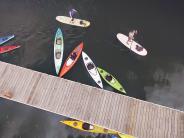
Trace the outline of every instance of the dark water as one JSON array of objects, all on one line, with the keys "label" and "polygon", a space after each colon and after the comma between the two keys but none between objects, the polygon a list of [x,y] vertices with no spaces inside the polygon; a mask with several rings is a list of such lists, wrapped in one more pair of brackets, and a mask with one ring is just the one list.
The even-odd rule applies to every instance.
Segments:
[{"label": "dark water", "polygon": [[[53,55],[53,42],[55,33],[58,27],[61,27],[64,35],[65,50],[64,55],[65,60],[69,54],[82,40],[84,43],[84,51],[89,55],[96,65],[103,68],[114,75],[123,85],[129,96],[179,109],[184,111],[184,95],[183,91],[184,75],[184,47],[183,43],[184,21],[183,15],[184,11],[184,3],[178,0],[157,0],[151,1],[141,0],[137,1],[133,0],[82,0],[78,1],[74,0],[21,0],[17,1],[9,0],[0,0],[0,36],[11,34],[15,34],[17,38],[5,44],[19,44],[23,47],[12,53],[0,55],[0,60],[49,74],[55,75]],[[0,114],[3,112],[7,117],[11,113],[11,117],[7,119],[0,117],[0,123],[11,119],[15,121],[20,120],[18,113],[16,111],[17,107],[20,111],[22,116],[25,120],[15,127],[16,134],[23,133],[28,134],[29,129],[37,124],[51,127],[40,129],[36,129],[34,134],[30,133],[30,137],[53,137],[68,137],[61,135],[59,125],[54,126],[58,117],[47,113],[40,113],[40,111],[31,111],[34,109],[14,106],[10,103],[3,101],[1,103]],[[116,34],[120,32],[126,34],[132,29],[138,29],[138,35],[135,39],[146,48],[149,54],[145,57],[142,57],[131,52],[116,39]],[[79,13],[78,17],[91,21],[91,26],[86,29],[62,24],[56,21],[55,17],[59,15],[68,15],[68,11],[73,8],[77,9]],[[64,78],[83,83],[89,85],[97,87],[86,70],[81,58],[71,71],[66,74]],[[11,126],[7,125],[3,125],[0,129],[0,133],[4,135]],[[113,89],[104,83],[105,89],[117,92]],[[48,130],[54,129],[53,136],[50,135]],[[24,125],[30,126],[30,128],[22,129]],[[12,107],[15,110],[7,110]],[[16,137],[15,134],[9,137]]]}]

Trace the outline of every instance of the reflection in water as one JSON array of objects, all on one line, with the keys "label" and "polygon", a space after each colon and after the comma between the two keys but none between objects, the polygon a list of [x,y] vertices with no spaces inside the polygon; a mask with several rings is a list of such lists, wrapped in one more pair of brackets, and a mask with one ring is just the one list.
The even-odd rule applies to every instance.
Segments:
[{"label": "reflection in water", "polygon": [[173,65],[175,72],[169,73],[166,74],[163,70],[158,69],[154,74],[155,77],[154,78],[155,83],[153,86],[145,87],[145,90],[150,92],[148,94],[147,92],[147,96],[149,100],[149,101],[154,102],[152,101],[157,101],[157,103],[167,106],[177,108],[181,110],[184,110],[183,100],[184,98],[183,88],[184,76],[184,66],[182,65],[175,64]]}]

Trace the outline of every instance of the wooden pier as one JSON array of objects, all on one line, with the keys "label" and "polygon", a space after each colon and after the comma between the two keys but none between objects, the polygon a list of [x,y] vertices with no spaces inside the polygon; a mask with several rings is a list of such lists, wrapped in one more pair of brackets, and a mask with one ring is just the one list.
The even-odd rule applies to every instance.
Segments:
[{"label": "wooden pier", "polygon": [[147,102],[143,101],[133,98],[114,93],[101,89],[89,86],[57,77],[42,73],[20,67],[6,63],[0,62],[0,96],[5,98],[41,109],[87,122],[92,124],[96,124],[104,127],[124,133],[132,135],[139,138],[184,138],[184,112],[162,106]]}]

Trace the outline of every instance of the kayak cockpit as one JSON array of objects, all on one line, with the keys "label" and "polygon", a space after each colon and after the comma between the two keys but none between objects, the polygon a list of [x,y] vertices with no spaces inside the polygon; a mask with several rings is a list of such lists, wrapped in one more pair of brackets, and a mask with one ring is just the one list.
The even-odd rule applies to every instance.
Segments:
[{"label": "kayak cockpit", "polygon": [[92,74],[96,76],[98,73],[98,72],[95,67],[95,65],[91,62],[89,63],[88,63],[86,67],[87,67],[88,71]]},{"label": "kayak cockpit", "polygon": [[78,53],[74,52],[70,55],[70,59],[72,59],[73,61],[77,58],[77,54]]},{"label": "kayak cockpit", "polygon": [[87,65],[87,69],[90,70],[94,69],[95,67],[93,63],[88,63]]},{"label": "kayak cockpit", "polygon": [[61,57],[61,51],[57,51],[55,54],[56,59],[60,59]]},{"label": "kayak cockpit", "polygon": [[61,38],[57,38],[56,40],[56,44],[59,45],[63,44],[62,43],[62,39]]},{"label": "kayak cockpit", "polygon": [[105,78],[108,82],[113,83],[115,83],[115,81],[112,76],[113,75],[106,75]]},{"label": "kayak cockpit", "polygon": [[75,52],[73,52],[68,59],[66,63],[66,66],[70,66],[75,60],[77,57],[77,53]]},{"label": "kayak cockpit", "polygon": [[83,129],[86,130],[93,130],[94,128],[94,126],[90,124],[86,123],[83,123],[82,126]]}]

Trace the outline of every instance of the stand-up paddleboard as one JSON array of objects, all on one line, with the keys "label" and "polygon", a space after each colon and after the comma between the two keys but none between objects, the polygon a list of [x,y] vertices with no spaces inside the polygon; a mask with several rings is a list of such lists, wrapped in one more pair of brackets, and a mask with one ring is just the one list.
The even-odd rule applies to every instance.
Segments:
[{"label": "stand-up paddleboard", "polygon": [[74,18],[73,22],[70,17],[64,16],[57,16],[56,19],[58,21],[62,23],[63,23],[75,26],[84,27],[89,27],[90,26],[90,22],[85,20],[78,19]]},{"label": "stand-up paddleboard", "polygon": [[20,46],[3,46],[1,47],[0,48],[0,54],[6,53],[14,50],[20,48]]},{"label": "stand-up paddleboard", "polygon": [[132,40],[133,41],[128,41],[128,37],[126,35],[119,33],[117,35],[118,40],[122,43],[128,48],[137,54],[138,54],[142,56],[146,56],[147,54],[147,50],[139,44],[136,42]]},{"label": "stand-up paddleboard", "polygon": [[118,80],[114,78],[111,74],[102,69],[98,67],[97,68],[98,70],[103,79],[111,86],[117,90],[126,94],[126,92],[123,87],[118,81]]},{"label": "stand-up paddleboard", "polygon": [[71,52],[69,56],[66,60],[59,74],[59,77],[62,77],[64,75],[72,68],[79,58],[83,49],[83,42],[78,45],[80,46],[78,46]]},{"label": "stand-up paddleboard", "polygon": [[11,39],[12,39],[16,36],[12,35],[8,35],[10,36],[0,37],[0,44],[1,46],[4,42],[5,43]]},{"label": "stand-up paddleboard", "polygon": [[63,57],[64,45],[63,39],[63,35],[60,28],[58,28],[55,36],[54,45],[54,55],[55,69],[57,74],[59,74],[59,73],[61,66]]},{"label": "stand-up paddleboard", "polygon": [[85,66],[88,72],[95,82],[102,88],[103,88],[103,85],[99,74],[97,68],[93,62],[85,52],[82,52],[82,55]]}]

